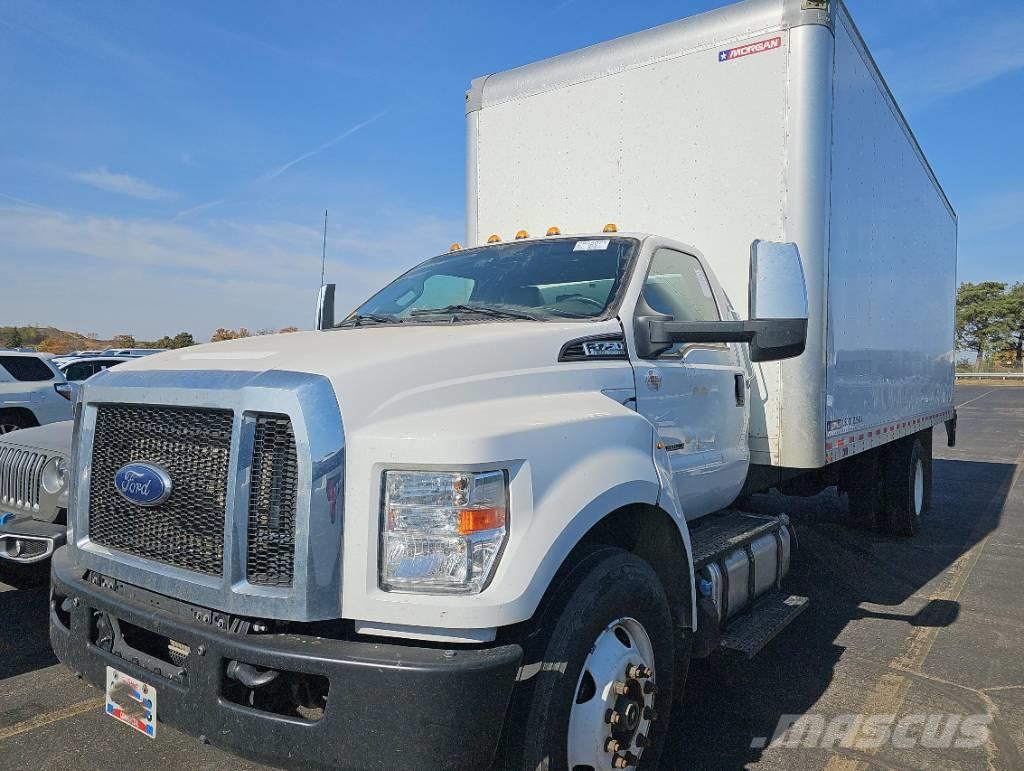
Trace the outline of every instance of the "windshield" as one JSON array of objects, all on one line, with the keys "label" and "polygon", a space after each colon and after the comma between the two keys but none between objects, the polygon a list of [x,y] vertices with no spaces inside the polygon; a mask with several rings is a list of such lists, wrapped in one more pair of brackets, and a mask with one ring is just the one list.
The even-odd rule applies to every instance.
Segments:
[{"label": "windshield", "polygon": [[633,238],[556,238],[520,243],[512,242],[464,251],[456,251],[427,260],[400,277],[357,309],[339,324],[452,320],[467,316],[475,321],[488,318],[557,319],[595,319],[603,316],[616,299],[637,244]]}]

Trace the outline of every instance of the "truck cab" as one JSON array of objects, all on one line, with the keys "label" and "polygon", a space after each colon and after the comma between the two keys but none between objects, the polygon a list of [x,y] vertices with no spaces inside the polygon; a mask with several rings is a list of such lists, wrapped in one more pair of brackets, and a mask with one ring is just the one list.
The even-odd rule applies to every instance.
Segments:
[{"label": "truck cab", "polygon": [[691,658],[723,653],[753,656],[808,605],[783,587],[795,541],[789,517],[752,515],[734,502],[771,487],[811,494],[837,484],[859,519],[894,535],[913,536],[929,511],[932,427],[953,428],[953,303],[956,267],[956,216],[841,2],[751,0],[474,81],[466,97],[467,243],[416,265],[350,312],[334,313],[332,287],[321,288],[317,331],[237,340],[146,356],[90,378],[76,397],[67,544],[52,556],[51,641],[61,661],[106,691],[106,713],[153,737],[162,721],[231,750],[287,766],[474,769],[501,759],[509,769],[654,767]]}]

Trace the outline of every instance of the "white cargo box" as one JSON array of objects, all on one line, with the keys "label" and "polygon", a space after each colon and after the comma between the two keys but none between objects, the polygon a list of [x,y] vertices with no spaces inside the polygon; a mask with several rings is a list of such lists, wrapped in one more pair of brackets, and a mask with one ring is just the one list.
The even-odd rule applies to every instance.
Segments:
[{"label": "white cargo box", "polygon": [[952,417],[957,220],[955,214],[843,4],[811,0],[750,0],[722,9],[474,81],[467,97],[467,241],[474,245],[493,232],[509,237],[520,227],[537,234],[556,224],[563,234],[593,232],[611,221],[623,231],[655,233],[695,245],[709,260],[740,316],[746,316],[749,246],[755,237],[799,244],[809,289],[810,323],[807,351],[797,359],[759,366],[750,440],[754,463],[811,469]]}]

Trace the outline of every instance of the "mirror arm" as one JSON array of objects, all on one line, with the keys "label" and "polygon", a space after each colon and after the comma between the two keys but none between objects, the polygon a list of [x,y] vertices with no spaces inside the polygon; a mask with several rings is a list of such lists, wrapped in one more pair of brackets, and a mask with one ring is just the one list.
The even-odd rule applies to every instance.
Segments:
[{"label": "mirror arm", "polygon": [[758,330],[755,326],[756,322],[734,321],[700,321],[694,322],[650,321],[650,338],[653,343],[710,343],[751,342]]}]

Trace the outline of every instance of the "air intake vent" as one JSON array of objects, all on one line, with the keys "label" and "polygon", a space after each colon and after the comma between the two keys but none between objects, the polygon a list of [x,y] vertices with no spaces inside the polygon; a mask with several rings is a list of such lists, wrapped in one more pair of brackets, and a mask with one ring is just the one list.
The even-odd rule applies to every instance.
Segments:
[{"label": "air intake vent", "polygon": [[285,415],[263,414],[257,416],[248,512],[248,538],[246,572],[248,581],[253,584],[283,587],[291,586],[293,579],[298,476],[298,465],[295,438],[290,419]]}]

